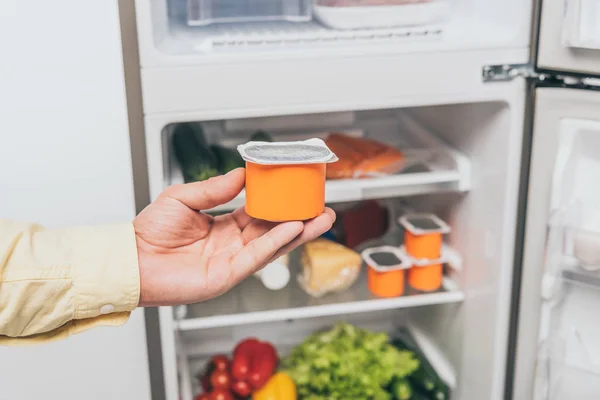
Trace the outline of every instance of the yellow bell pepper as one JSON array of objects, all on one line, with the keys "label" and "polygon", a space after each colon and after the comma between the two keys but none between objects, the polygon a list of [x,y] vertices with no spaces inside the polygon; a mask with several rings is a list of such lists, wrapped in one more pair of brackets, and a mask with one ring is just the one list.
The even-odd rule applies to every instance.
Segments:
[{"label": "yellow bell pepper", "polygon": [[297,398],[296,388],[294,382],[286,373],[278,372],[270,378],[262,388],[253,393],[252,400],[296,400]]}]

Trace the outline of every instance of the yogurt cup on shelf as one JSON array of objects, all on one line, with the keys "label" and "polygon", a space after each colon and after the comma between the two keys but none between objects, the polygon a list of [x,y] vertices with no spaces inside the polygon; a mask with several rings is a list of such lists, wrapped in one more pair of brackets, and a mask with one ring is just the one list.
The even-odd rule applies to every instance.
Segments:
[{"label": "yogurt cup on shelf", "polygon": [[378,297],[396,297],[400,296],[404,293],[405,281],[405,270],[411,267],[411,262],[398,247],[390,246],[380,246],[366,249],[360,254],[368,267],[367,273],[368,287],[371,293]]}]

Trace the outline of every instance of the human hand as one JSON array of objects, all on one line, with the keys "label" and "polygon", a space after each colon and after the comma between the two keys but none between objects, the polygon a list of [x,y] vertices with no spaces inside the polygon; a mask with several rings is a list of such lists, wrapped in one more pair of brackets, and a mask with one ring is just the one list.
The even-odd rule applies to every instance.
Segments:
[{"label": "human hand", "polygon": [[329,208],[320,216],[310,221],[275,223],[255,219],[247,215],[243,208],[222,216],[213,217],[198,211],[209,209],[232,200],[244,188],[245,174],[244,169],[237,169],[223,176],[212,178],[207,181],[171,186],[137,216],[134,221],[141,281],[140,306],[157,306],[185,304],[207,300],[224,293],[250,275],[262,268],[270,261],[319,236],[330,229],[335,219],[335,213]]}]

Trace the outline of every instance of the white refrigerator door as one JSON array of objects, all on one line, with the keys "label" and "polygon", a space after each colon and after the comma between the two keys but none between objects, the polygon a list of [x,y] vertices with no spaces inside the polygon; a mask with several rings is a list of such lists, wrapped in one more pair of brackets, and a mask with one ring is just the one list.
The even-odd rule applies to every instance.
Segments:
[{"label": "white refrigerator door", "polygon": [[561,71],[567,71],[587,75],[600,75],[600,0],[542,0],[540,19],[537,60],[537,67],[544,70]]},{"label": "white refrigerator door", "polygon": [[514,400],[549,399],[597,399],[600,392],[600,287],[600,272],[596,270],[600,261],[600,91],[557,88],[538,88],[536,92],[534,121],[522,266],[513,395]]}]

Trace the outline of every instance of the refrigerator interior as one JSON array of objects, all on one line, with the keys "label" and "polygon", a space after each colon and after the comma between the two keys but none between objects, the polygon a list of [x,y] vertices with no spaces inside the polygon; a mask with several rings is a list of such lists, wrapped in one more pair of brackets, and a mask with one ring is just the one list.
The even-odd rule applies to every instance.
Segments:
[{"label": "refrigerator interior", "polygon": [[[228,293],[214,300],[177,309],[163,308],[159,310],[165,383],[169,399],[188,398],[197,390],[193,377],[202,360],[211,352],[230,351],[236,340],[251,333],[273,339],[283,353],[309,332],[340,320],[352,321],[389,332],[399,325],[415,327],[431,345],[431,358],[443,360],[441,368],[455,386],[454,395],[462,399],[501,399],[503,392],[513,258],[514,235],[522,133],[511,118],[511,109],[505,101],[485,102],[393,109],[210,121],[201,121],[207,140],[211,142],[231,146],[248,140],[249,134],[258,129],[265,129],[277,140],[293,140],[309,137],[324,137],[327,132],[341,132],[375,139],[426,157],[401,173],[380,178],[328,181],[326,185],[326,202],[340,211],[350,204],[373,198],[390,206],[392,220],[406,210],[434,212],[452,227],[444,242],[460,255],[459,260],[446,268],[443,289],[430,293],[409,292],[397,298],[374,298],[365,288],[364,275],[347,291],[314,299],[303,292],[293,279],[287,287],[277,292],[269,291],[252,277]],[[171,148],[172,124],[167,124],[160,134],[160,140],[148,142],[151,185],[155,194],[163,187],[184,181]],[[400,240],[394,220],[390,223],[391,228],[378,242],[391,243]],[[242,195],[214,211],[223,212],[241,206],[244,200]]]},{"label": "refrigerator interior", "polygon": [[[323,25],[331,18],[329,12],[340,12],[340,7],[320,7],[318,2],[307,0],[254,0],[247,5],[232,1],[216,2],[208,0],[137,0],[137,8],[142,48],[142,65],[196,62],[224,56],[281,53],[308,55],[358,51],[362,53],[389,51],[418,51],[465,50],[526,47],[529,42],[532,2],[528,1],[509,0],[502,2],[491,0],[426,0],[406,5],[390,7],[383,17],[396,13],[405,21],[402,26],[386,26],[393,23],[382,21],[382,27],[347,29],[346,25]],[[343,7],[342,12],[354,13],[349,18],[360,21],[368,17],[360,12],[377,12],[377,7]],[[197,21],[198,8],[207,10],[205,20]],[[269,11],[277,17],[257,17],[264,8],[263,14],[269,15]],[[216,14],[225,16],[221,19],[211,20]]]}]

